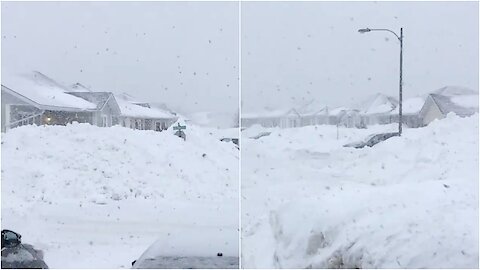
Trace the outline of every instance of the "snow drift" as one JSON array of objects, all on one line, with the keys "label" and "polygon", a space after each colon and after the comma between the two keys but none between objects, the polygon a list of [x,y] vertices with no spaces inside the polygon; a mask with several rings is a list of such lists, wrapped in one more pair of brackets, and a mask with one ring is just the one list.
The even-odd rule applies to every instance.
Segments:
[{"label": "snow drift", "polygon": [[242,172],[243,221],[242,260],[244,267],[332,268],[478,268],[478,178],[478,114],[468,118],[460,118],[450,113],[446,119],[435,121],[425,128],[405,129],[402,137],[394,137],[371,148],[355,149],[341,147],[344,143],[363,138],[370,133],[394,131],[394,125],[374,126],[366,130],[340,129],[338,141],[336,128],[328,126],[307,127],[298,129],[283,130],[273,129],[271,135],[255,140],[247,140],[248,128],[243,135]]},{"label": "snow drift", "polygon": [[85,124],[74,124],[66,126],[25,126],[13,129],[2,135],[2,226],[21,232],[24,241],[44,250],[46,263],[52,268],[110,268],[127,267],[157,238],[187,230],[192,234],[216,234],[221,231],[224,236],[223,249],[232,252],[238,251],[238,150],[233,143],[220,142],[212,133],[193,125],[187,126],[187,141],[174,136],[171,129],[161,132],[133,130],[121,127],[101,128]]}]

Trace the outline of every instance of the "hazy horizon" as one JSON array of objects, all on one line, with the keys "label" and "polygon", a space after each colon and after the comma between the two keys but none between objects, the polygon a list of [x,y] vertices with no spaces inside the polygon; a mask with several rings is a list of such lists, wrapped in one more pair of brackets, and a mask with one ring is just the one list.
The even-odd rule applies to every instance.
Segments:
[{"label": "hazy horizon", "polygon": [[399,42],[393,34],[386,32],[357,33],[359,28],[387,28],[399,33],[402,26],[404,34],[404,62],[403,66],[404,98],[414,97],[449,85],[466,87],[478,91],[478,2],[242,2],[242,112],[262,111],[267,107],[274,109],[288,109],[313,100],[317,103],[332,106],[345,106],[362,101],[375,93],[380,93],[398,98],[399,70]]},{"label": "hazy horizon", "polygon": [[239,2],[2,2],[2,71],[24,71],[37,70],[66,85],[79,82],[95,91],[125,92],[139,99],[155,103],[163,103],[175,110],[187,114],[198,112],[236,113],[238,109],[238,95],[242,93],[242,111],[247,112],[297,107],[310,101],[332,107],[345,106],[360,102],[374,94],[380,93],[398,98],[399,43],[390,32],[357,33],[358,28],[389,28],[399,33],[400,26],[404,28],[404,98],[421,95],[448,85],[462,86],[478,91],[478,2],[242,2],[242,49],[242,89],[239,90]]},{"label": "hazy horizon", "polygon": [[37,70],[63,84],[71,85],[78,82],[96,91],[125,92],[142,100],[165,103],[170,107],[185,113],[205,111],[235,113],[238,109],[238,3],[234,2],[2,2],[2,70],[13,72],[25,72]]}]

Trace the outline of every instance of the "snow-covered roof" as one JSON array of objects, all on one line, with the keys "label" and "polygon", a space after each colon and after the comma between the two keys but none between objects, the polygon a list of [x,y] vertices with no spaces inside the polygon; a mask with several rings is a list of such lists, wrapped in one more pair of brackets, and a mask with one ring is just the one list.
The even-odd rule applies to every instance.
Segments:
[{"label": "snow-covered roof", "polygon": [[282,110],[263,110],[265,111],[249,112],[242,112],[241,118],[266,118],[281,117],[286,115],[288,111]]},{"label": "snow-covered roof", "polygon": [[133,104],[144,104],[148,102],[141,101],[139,100],[135,97],[125,92],[122,93],[114,95],[118,98],[120,98]]},{"label": "snow-covered roof", "polygon": [[433,94],[436,94],[446,96],[469,95],[478,95],[478,91],[475,91],[471,89],[465,87],[457,86],[446,86],[434,91]]},{"label": "snow-covered roof", "polygon": [[91,92],[93,91],[89,88],[80,83],[76,82],[78,83],[76,83],[72,85],[68,88],[69,92]]},{"label": "snow-covered roof", "polygon": [[[405,114],[415,114],[419,112],[423,106],[426,100],[422,97],[415,97],[413,98],[409,98],[402,101],[402,113]],[[391,114],[398,114],[398,105],[394,110],[389,113]]]},{"label": "snow-covered roof", "polygon": [[79,110],[92,110],[96,109],[96,105],[89,102],[81,98],[65,93],[66,88],[56,82],[52,79],[37,71],[21,74],[14,74],[2,73],[2,85],[12,91],[24,98],[31,101],[35,105],[42,108],[53,110],[57,108]]},{"label": "snow-covered roof", "polygon": [[113,94],[109,92],[94,92],[88,91],[90,92],[66,92],[69,94],[79,97],[88,101],[96,105],[99,110],[103,108],[105,104]]},{"label": "snow-covered roof", "polygon": [[344,111],[348,111],[352,110],[352,109],[345,107],[339,107],[335,108],[329,111],[329,115],[338,115]]},{"label": "snow-covered roof", "polygon": [[327,110],[327,108],[323,103],[319,102],[314,99],[313,99],[309,101],[300,106],[296,107],[295,109],[298,114],[304,116],[311,116],[321,114],[326,114]]},{"label": "snow-covered roof", "polygon": [[[453,112],[458,115],[464,116],[474,114],[472,113],[478,112],[478,95],[451,96],[447,96],[436,94],[430,94],[430,96],[434,101],[437,105],[443,114],[448,114],[449,112]],[[476,103],[471,100],[476,100]]]},{"label": "snow-covered roof", "polygon": [[398,105],[398,101],[394,98],[383,94],[378,93],[378,94],[371,96],[366,100],[357,106],[361,114],[369,114],[388,113],[395,109]]},{"label": "snow-covered roof", "polygon": [[479,104],[479,96],[477,95],[464,95],[460,96],[454,96],[450,98],[451,101],[456,104],[463,107],[470,108],[477,108],[478,110]]},{"label": "snow-covered roof", "polygon": [[170,119],[177,117],[166,111],[156,108],[150,108],[138,105],[131,102],[125,99],[124,95],[116,95],[115,93],[115,98],[120,108],[121,113],[123,116],[136,117],[144,118],[161,119]]}]

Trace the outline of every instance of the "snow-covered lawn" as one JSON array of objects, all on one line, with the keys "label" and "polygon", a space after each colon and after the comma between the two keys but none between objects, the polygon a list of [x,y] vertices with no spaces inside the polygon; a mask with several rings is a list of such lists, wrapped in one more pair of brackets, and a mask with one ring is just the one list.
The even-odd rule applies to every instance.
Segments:
[{"label": "snow-covered lawn", "polygon": [[224,249],[217,252],[238,254],[238,164],[239,152],[233,143],[220,142],[214,130],[209,130],[192,125],[187,128],[187,142],[173,135],[172,129],[164,132],[138,131],[120,127],[101,128],[85,124],[74,124],[67,126],[26,126],[10,130],[2,136],[2,228],[9,228],[22,234],[22,240],[44,250],[46,263],[52,268],[109,268],[130,267],[131,261],[135,260],[157,239],[184,232],[190,235],[201,234],[222,235]]},{"label": "snow-covered lawn", "polygon": [[[338,141],[336,126],[323,126],[286,129],[263,129],[258,126],[243,130],[242,136],[242,267],[336,268],[478,268],[478,219],[479,157],[478,148],[478,114],[468,118],[461,118],[451,115],[426,127],[417,129],[404,129],[403,137],[394,137],[371,148],[357,149],[341,147],[346,143],[359,140],[372,133],[396,131],[397,125],[374,126],[364,130],[340,128]],[[255,140],[249,138],[263,131],[272,131],[271,135]]]}]

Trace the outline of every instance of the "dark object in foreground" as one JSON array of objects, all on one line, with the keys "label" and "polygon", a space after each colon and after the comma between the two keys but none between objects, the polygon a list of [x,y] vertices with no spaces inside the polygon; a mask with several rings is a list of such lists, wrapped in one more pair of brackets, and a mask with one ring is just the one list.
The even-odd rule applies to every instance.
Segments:
[{"label": "dark object in foreground", "polygon": [[356,142],[351,143],[343,145],[345,147],[364,148],[363,147],[367,146],[371,147],[394,136],[398,136],[400,134],[397,132],[392,132],[394,133],[389,133],[375,134],[369,135],[364,141]]},{"label": "dark object in foreground", "polygon": [[249,138],[253,139],[258,139],[262,137],[268,136],[272,133],[270,132],[262,132],[258,134]]},{"label": "dark object in foreground", "polygon": [[221,138],[220,141],[225,142],[232,142],[238,146],[239,146],[239,139],[237,138],[230,138],[224,137],[226,138]]},{"label": "dark object in foreground", "polygon": [[186,136],[185,132],[181,131],[186,129],[186,126],[181,126],[179,122],[177,126],[173,126],[173,130],[175,130],[177,131],[173,134],[179,137],[184,139],[185,142],[186,140]]},{"label": "dark object in foreground", "polygon": [[32,245],[26,244],[21,244],[21,235],[17,233],[10,230],[2,230],[2,240],[1,245],[2,249],[1,254],[2,258],[1,263],[1,269],[48,269],[48,267],[43,260],[43,252],[35,249]]}]

